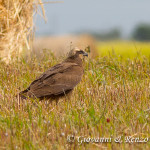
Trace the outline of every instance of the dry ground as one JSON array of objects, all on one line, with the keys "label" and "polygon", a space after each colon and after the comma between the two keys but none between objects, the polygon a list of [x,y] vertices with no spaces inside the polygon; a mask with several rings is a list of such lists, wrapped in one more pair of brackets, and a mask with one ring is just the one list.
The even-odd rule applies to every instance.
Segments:
[{"label": "dry ground", "polygon": [[[119,58],[115,55],[100,57],[96,60],[92,59],[86,59],[84,63],[85,69],[85,74],[82,81],[75,89],[71,98],[72,99],[61,99],[56,107],[54,102],[51,106],[44,101],[41,101],[29,99],[23,102],[21,106],[18,105],[18,99],[15,97],[18,92],[26,88],[29,84],[32,81],[43,72],[60,61],[60,59],[56,59],[52,53],[46,53],[42,55],[40,60],[35,57],[25,59],[24,57],[20,60],[14,60],[11,64],[7,65],[0,61],[0,149],[46,149],[60,150],[73,149],[112,149],[116,150],[125,149],[140,149],[150,149],[150,141],[143,143],[125,143],[124,139],[128,137],[144,139],[145,138],[150,138],[150,58],[143,56],[141,60],[136,57],[133,59],[123,59]],[[100,137],[112,138],[112,142],[97,143],[99,142],[83,143],[77,141],[79,136],[95,138]],[[114,139],[122,135],[122,144],[116,143],[115,144]],[[75,138],[75,142],[69,142],[67,139],[69,135],[73,135]]]}]

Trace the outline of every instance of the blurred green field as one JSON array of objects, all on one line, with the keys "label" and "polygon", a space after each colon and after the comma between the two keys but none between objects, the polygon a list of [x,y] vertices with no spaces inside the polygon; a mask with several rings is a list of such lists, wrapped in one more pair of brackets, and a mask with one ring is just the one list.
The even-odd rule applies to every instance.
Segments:
[{"label": "blurred green field", "polygon": [[[65,58],[57,58],[51,53],[44,53],[38,60],[36,56],[31,58],[22,57],[21,59],[17,59],[17,57],[8,65],[0,61],[0,140],[0,149],[5,149],[46,150],[65,150],[69,149],[92,150],[98,149],[131,150],[150,150],[150,67],[150,59],[148,50],[145,56],[141,55],[137,55],[135,59],[121,59],[119,60],[117,55],[111,53],[108,55],[106,51],[112,50],[112,44],[101,44],[99,48],[101,53],[99,58],[95,59],[88,58],[84,60],[85,73],[81,82],[75,89],[70,100],[66,98],[60,100],[57,106],[54,101],[51,105],[46,101],[41,101],[30,99],[23,101],[19,104],[16,95],[22,90],[28,87],[29,84],[38,76],[52,66],[63,60]],[[120,54],[119,47],[123,50],[121,54],[126,58],[130,55],[124,52],[126,48],[133,58],[136,49],[132,44],[128,48],[126,43],[123,48],[122,43],[118,43],[113,47],[117,54]],[[112,141],[100,143],[101,142],[89,142],[88,137],[93,138],[111,138]],[[134,141],[130,143],[124,140],[129,137],[132,138],[149,139],[143,143]],[[121,136],[122,143],[117,143],[113,140],[119,137]],[[70,142],[67,140],[70,135],[75,137],[74,141]],[[144,47],[140,46],[141,49],[145,49]],[[85,137],[87,140],[83,142]]]},{"label": "blurred green field", "polygon": [[100,56],[104,56],[112,54],[116,54],[116,55],[121,57],[124,58],[134,58],[138,56],[139,57],[143,56],[144,55],[148,57],[150,57],[150,44],[149,42],[145,42],[144,44],[144,42],[128,41],[112,41],[108,42],[99,42],[97,45],[98,52]]}]

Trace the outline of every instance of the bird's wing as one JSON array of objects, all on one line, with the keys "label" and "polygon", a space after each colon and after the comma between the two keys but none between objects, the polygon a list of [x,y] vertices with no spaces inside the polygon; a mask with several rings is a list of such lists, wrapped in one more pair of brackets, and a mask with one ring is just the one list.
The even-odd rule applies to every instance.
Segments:
[{"label": "bird's wing", "polygon": [[30,92],[31,92],[37,97],[42,97],[52,95],[58,95],[72,89],[80,82],[83,72],[83,68],[80,66],[74,63],[67,63],[63,64],[60,64],[55,66],[51,68],[42,75],[37,79],[31,83],[30,88]]},{"label": "bird's wing", "polygon": [[78,64],[74,63],[60,63],[62,64],[58,64],[52,67],[39,76],[38,78],[31,83],[29,87],[34,84],[38,81],[40,80],[41,81],[46,80],[44,79],[48,78],[53,75],[59,72],[62,72],[68,68],[72,67],[70,66],[75,66]]}]

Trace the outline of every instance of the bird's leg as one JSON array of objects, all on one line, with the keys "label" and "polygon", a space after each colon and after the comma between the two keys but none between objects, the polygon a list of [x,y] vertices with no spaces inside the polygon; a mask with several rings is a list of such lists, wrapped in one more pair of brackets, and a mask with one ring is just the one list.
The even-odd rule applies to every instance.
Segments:
[{"label": "bird's leg", "polygon": [[56,101],[56,107],[57,105],[59,100],[57,98]]},{"label": "bird's leg", "polygon": [[19,94],[17,98],[18,100],[18,107],[20,110],[20,98]]}]

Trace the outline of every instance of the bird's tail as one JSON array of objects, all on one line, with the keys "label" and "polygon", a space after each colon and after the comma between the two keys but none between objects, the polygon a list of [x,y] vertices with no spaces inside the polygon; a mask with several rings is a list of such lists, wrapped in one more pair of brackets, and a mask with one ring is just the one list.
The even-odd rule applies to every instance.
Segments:
[{"label": "bird's tail", "polygon": [[19,93],[19,97],[22,99],[27,99],[28,95],[29,88],[25,89],[27,90],[22,91]]}]

